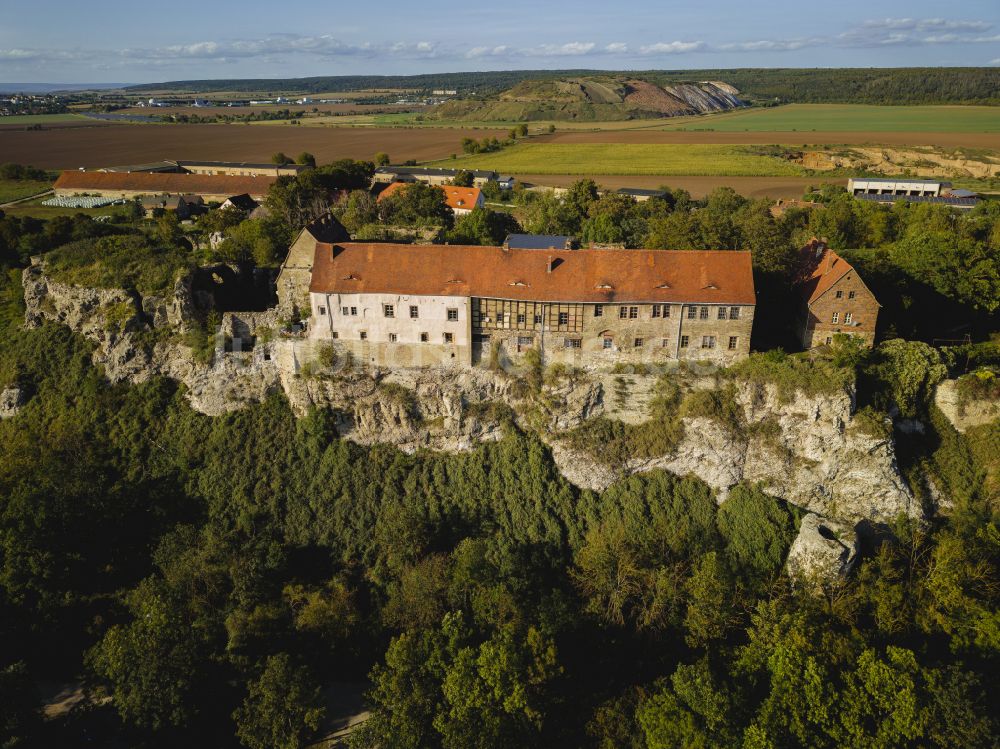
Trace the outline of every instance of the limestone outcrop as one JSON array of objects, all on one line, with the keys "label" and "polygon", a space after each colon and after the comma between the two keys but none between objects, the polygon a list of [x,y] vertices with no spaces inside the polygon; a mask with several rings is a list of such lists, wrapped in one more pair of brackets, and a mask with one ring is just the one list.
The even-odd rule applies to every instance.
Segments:
[{"label": "limestone outcrop", "polygon": [[0,419],[7,419],[15,416],[27,402],[28,398],[24,390],[18,387],[9,387],[0,391]]},{"label": "limestone outcrop", "polygon": [[[683,418],[683,436],[668,454],[610,465],[599,450],[586,454],[569,448],[563,434],[598,416],[634,425],[649,420],[657,376],[566,372],[537,391],[521,377],[485,369],[363,369],[351,365],[322,367],[322,348],[298,334],[281,333],[274,311],[224,314],[211,361],[203,363],[184,342],[183,331],[194,326],[197,306],[189,283],[179,280],[171,299],[143,299],[122,290],[79,288],[52,282],[37,263],[23,273],[28,328],[53,320],[67,325],[95,343],[94,360],[113,382],[141,382],[160,375],[182,382],[192,407],[211,416],[238,409],[281,390],[296,413],[302,416],[313,406],[333,409],[339,435],[361,444],[389,443],[409,452],[425,448],[459,452],[501,437],[510,422],[537,433],[551,446],[555,462],[571,483],[600,491],[624,475],[658,469],[699,477],[715,489],[721,502],[739,481],[759,482],[768,492],[825,517],[851,522],[884,522],[900,514],[917,515],[916,501],[898,473],[890,430],[874,435],[853,420],[853,395],[850,391],[786,398],[774,387],[732,380],[728,385],[740,416],[736,425],[704,416]],[[720,387],[714,378],[678,374],[686,391]]]},{"label": "limestone outcrop", "polygon": [[957,431],[964,433],[967,429],[988,424],[1000,419],[1000,402],[989,400],[964,399],[960,396],[957,380],[945,380],[938,385],[935,394],[935,403],[950,421]]},{"label": "limestone outcrop", "polygon": [[798,579],[808,584],[818,584],[835,582],[848,574],[856,561],[858,550],[858,542],[856,533],[847,526],[811,512],[802,518],[798,535],[790,548],[786,563],[787,572],[794,579]]}]

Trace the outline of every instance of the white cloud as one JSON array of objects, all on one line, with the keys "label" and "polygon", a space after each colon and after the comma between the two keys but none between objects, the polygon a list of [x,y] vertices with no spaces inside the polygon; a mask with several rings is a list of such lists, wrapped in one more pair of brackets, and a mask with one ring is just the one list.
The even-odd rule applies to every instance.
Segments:
[{"label": "white cloud", "polygon": [[472,48],[465,53],[465,58],[472,59],[487,57],[509,57],[514,50],[509,45],[499,45],[494,47],[482,46]]},{"label": "white cloud", "polygon": [[604,48],[604,52],[611,54],[623,54],[628,52],[629,48],[626,43],[617,42],[608,44]]},{"label": "white cloud", "polygon": [[573,56],[585,55],[593,51],[598,45],[593,42],[581,42],[577,41],[563,44],[545,44],[522,50],[523,55],[530,57],[550,57]]},{"label": "white cloud", "polygon": [[673,54],[680,54],[690,52],[704,51],[708,46],[702,41],[687,42],[677,41],[671,42],[662,42],[640,47],[640,53],[644,55]]},{"label": "white cloud", "polygon": [[938,18],[924,19],[902,18],[869,19],[861,24],[862,28],[902,31],[916,31],[920,32],[935,31],[951,31],[961,33],[972,33],[986,31],[992,27],[991,22],[981,21],[953,20]]},{"label": "white cloud", "polygon": [[743,51],[747,52],[762,51],[792,51],[811,46],[817,46],[823,43],[823,39],[814,38],[810,39],[776,40],[760,40],[719,45],[719,49],[726,51]]},{"label": "white cloud", "polygon": [[836,36],[837,43],[851,47],[879,47],[935,45],[939,44],[992,43],[1000,41],[1000,35],[985,34],[994,27],[991,22],[976,20],[954,20],[938,18],[924,19],[902,18],[885,18],[866,21]]}]

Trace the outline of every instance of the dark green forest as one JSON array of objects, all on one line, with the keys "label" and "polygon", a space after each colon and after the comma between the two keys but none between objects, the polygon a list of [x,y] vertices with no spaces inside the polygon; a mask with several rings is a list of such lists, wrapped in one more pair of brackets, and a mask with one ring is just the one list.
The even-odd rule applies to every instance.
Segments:
[{"label": "dark green forest", "polygon": [[[841,345],[817,358],[784,354],[765,334],[752,358],[719,377],[776,383],[789,393],[855,387],[862,422],[877,435],[890,433],[889,416],[921,422],[923,433],[895,429],[900,471],[922,506],[948,508],[928,521],[902,519],[866,530],[858,566],[842,581],[790,580],[783,565],[802,512],[754,485],[738,484],[721,504],[703,481],[659,471],[621,479],[601,493],[577,489],[562,477],[540,436],[513,423],[506,404],[481,404],[505,423],[503,439],[458,455],[355,445],[337,435],[337,414],[319,408],[297,419],[281,394],[228,415],[209,418],[190,409],[181,385],[158,378],[140,385],[110,385],[91,361],[92,344],[58,324],[24,331],[20,273],[31,255],[49,249],[53,272],[65,280],[161,292],[175,272],[200,261],[168,219],[100,224],[83,217],[42,221],[0,216],[0,390],[16,384],[28,398],[18,415],[0,422],[0,747],[303,747],[329,734],[345,696],[366,693],[372,716],[349,740],[354,748],[589,747],[595,749],[889,747],[996,747],[1000,621],[1000,421],[958,433],[930,400],[943,376],[958,377],[968,397],[996,398],[996,311],[1000,305],[1000,209],[990,201],[963,215],[935,206],[873,206],[826,187],[816,194],[826,207],[772,217],[766,205],[722,190],[699,202],[679,190],[640,206],[581,181],[562,202],[528,198],[517,212],[531,230],[577,232],[600,241],[682,248],[735,246],[751,248],[762,302],[756,325],[780,328],[795,249],[804,235],[825,236],[863,271],[885,306],[879,346],[870,353]],[[245,221],[218,251],[234,262],[274,264],[276,249],[262,239],[284,229]],[[650,449],[655,432],[603,423],[577,436],[597,452]],[[297,222],[314,197],[307,184],[287,181],[269,198],[277,221]],[[88,698],[60,717],[43,719],[40,706],[66,683],[78,684]],[[938,349],[927,344],[958,321],[970,343]],[[447,229],[489,239],[490,222],[481,215]],[[721,395],[701,399],[700,413],[731,419]],[[367,226],[366,206],[353,205],[345,218]],[[347,164],[335,178],[342,187],[356,187]]]},{"label": "dark green forest", "polygon": [[943,104],[1000,104],[1000,68],[936,68],[741,68],[731,69],[620,71],[572,69],[568,70],[527,70],[426,74],[406,76],[336,76],[283,79],[240,79],[176,81],[135,86],[127,89],[134,92],[170,89],[196,93],[219,91],[260,92],[265,91],[314,93],[380,89],[413,89],[426,92],[436,89],[457,89],[460,95],[474,94],[479,97],[496,94],[526,80],[605,75],[629,75],[663,85],[711,80],[722,80],[738,88],[749,101],[768,103]]}]

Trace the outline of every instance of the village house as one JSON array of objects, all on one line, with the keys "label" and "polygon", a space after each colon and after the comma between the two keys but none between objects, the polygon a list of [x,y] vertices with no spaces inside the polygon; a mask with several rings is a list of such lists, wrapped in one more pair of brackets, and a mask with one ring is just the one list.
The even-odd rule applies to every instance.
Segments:
[{"label": "village house", "polygon": [[221,202],[234,195],[247,194],[258,200],[262,199],[277,178],[272,176],[245,177],[153,172],[105,172],[63,171],[54,184],[54,191],[57,196],[92,195],[129,199],[137,197],[167,195],[196,195],[208,202]]},{"label": "village house", "polygon": [[861,338],[868,347],[873,346],[880,304],[853,266],[819,240],[814,239],[801,251],[798,284],[802,299],[802,305],[798,314],[797,331],[802,347],[807,350],[832,343],[836,334],[847,334]]},{"label": "village house", "polygon": [[310,307],[309,288],[312,272],[316,246],[320,243],[330,244],[349,241],[350,237],[348,232],[332,214],[325,214],[307,225],[300,231],[291,245],[288,253],[280,268],[276,283],[278,306],[282,314],[287,317],[294,317],[301,314],[307,314]]},{"label": "village house", "polygon": [[[447,185],[438,185],[445,192],[445,202],[452,210],[456,217],[468,214],[476,207],[482,207],[486,204],[481,189],[474,187],[470,188]],[[400,182],[393,182],[385,187],[378,196],[376,201],[380,201],[407,187],[412,183]]]},{"label": "village house", "polygon": [[220,210],[235,210],[247,215],[251,213],[258,207],[259,203],[246,193],[231,196],[224,201],[220,206]]},{"label": "village house", "polygon": [[591,250],[538,251],[475,246],[315,242],[311,275],[309,336],[314,340],[328,343],[362,361],[382,366],[470,366],[495,359],[517,361],[534,349],[546,364],[559,362],[589,368],[605,368],[621,363],[654,363],[687,359],[729,363],[747,357],[756,303],[750,253],[733,251]]}]

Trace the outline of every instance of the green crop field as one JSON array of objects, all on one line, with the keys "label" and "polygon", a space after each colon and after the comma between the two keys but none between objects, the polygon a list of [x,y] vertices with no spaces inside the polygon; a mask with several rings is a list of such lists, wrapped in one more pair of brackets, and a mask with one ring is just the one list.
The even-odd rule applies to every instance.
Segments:
[{"label": "green crop field", "polygon": [[663,129],[710,130],[721,132],[817,131],[832,132],[933,132],[1000,133],[1000,107],[976,106],[887,106],[820,104],[793,104],[779,107],[751,109],[737,112],[684,119]]},{"label": "green crop field", "polygon": [[0,125],[18,125],[51,124],[63,122],[78,121],[88,119],[82,115],[69,113],[61,114],[21,115],[5,116],[0,118]]},{"label": "green crop field", "polygon": [[466,169],[491,169],[514,174],[621,175],[704,176],[799,176],[807,174],[801,167],[777,157],[758,155],[752,148],[738,145],[591,143],[560,144],[556,143],[524,143],[493,153],[462,157],[436,162],[437,165]]},{"label": "green crop field", "polygon": [[0,180],[0,204],[28,197],[42,192],[51,188],[52,184],[46,181],[18,180]]}]

